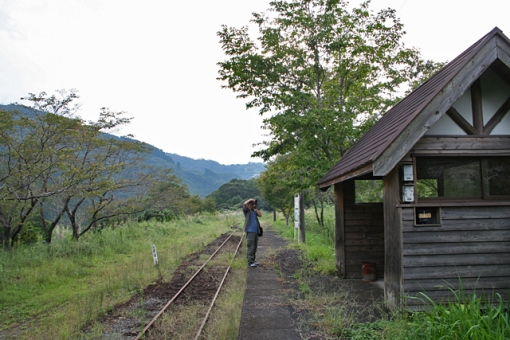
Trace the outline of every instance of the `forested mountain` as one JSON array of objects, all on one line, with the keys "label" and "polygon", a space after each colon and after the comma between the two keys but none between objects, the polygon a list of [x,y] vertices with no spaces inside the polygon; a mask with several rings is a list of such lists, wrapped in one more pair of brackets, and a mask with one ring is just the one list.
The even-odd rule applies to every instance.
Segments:
[{"label": "forested mountain", "polygon": [[195,171],[205,172],[207,170],[218,173],[229,173],[236,174],[235,178],[244,179],[256,178],[265,169],[262,163],[251,162],[247,164],[240,164],[224,165],[212,160],[197,159],[197,160],[170,153],[166,153],[174,159],[176,163],[180,163],[180,167]]},{"label": "forested mountain", "polygon": [[[235,178],[240,179],[249,179],[257,176],[265,169],[263,163],[254,163],[230,165],[223,165],[215,161],[201,159],[197,160],[176,154],[166,153],[162,150],[154,146],[148,145],[152,149],[146,159],[146,165],[157,165],[166,168],[171,168],[188,188],[191,194],[196,194],[204,197],[219,188],[222,184],[226,183]],[[21,106],[13,105],[0,105],[0,110],[18,110],[28,117],[33,115],[32,111]],[[113,138],[119,138],[112,135],[106,135]]]},{"label": "forested mountain", "polygon": [[151,164],[157,164],[164,167],[172,168],[177,176],[188,186],[190,193],[199,195],[204,197],[219,188],[222,184],[226,183],[235,178],[240,179],[249,179],[257,176],[265,169],[263,163],[255,163],[251,162],[247,164],[223,165],[213,160],[195,159],[170,153],[166,153],[154,146],[153,151],[146,161]]}]

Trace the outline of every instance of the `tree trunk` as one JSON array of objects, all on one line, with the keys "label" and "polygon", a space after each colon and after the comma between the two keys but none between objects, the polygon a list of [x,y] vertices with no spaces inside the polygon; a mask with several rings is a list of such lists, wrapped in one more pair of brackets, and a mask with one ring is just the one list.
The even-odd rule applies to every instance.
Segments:
[{"label": "tree trunk", "polygon": [[74,240],[78,240],[79,238],[79,232],[80,228],[76,218],[76,215],[70,215],[68,214],[69,219],[70,219],[72,230],[72,235]]},{"label": "tree trunk", "polygon": [[282,209],[282,213],[284,216],[286,222],[286,226],[288,226],[289,220],[289,214],[286,213],[284,209]]},{"label": "tree trunk", "polygon": [[4,231],[1,238],[2,242],[3,249],[5,250],[9,250],[10,248],[10,233],[11,227],[9,226],[4,226]]},{"label": "tree trunk", "polygon": [[65,204],[65,210],[69,219],[70,220],[73,233],[73,239],[78,240],[79,238],[80,227],[78,222],[77,219],[77,212],[78,208],[85,200],[85,198],[82,198],[76,205],[72,211],[69,208],[69,204]]},{"label": "tree trunk", "polygon": [[[323,228],[325,227],[324,220],[324,203],[322,199],[320,198],[316,199],[318,200],[314,199],[312,201],[314,206],[314,210],[317,222]],[[320,213],[317,206],[318,202],[320,205]]]},{"label": "tree trunk", "polygon": [[49,244],[52,240],[52,234],[55,228],[66,210],[66,207],[70,200],[70,198],[68,198],[65,202],[63,207],[59,213],[49,226],[48,227],[46,221],[45,223],[43,212],[41,212],[41,216],[43,223],[42,221],[44,228],[44,232],[45,242]]},{"label": "tree trunk", "polygon": [[322,199],[320,200],[321,208],[320,215],[321,225],[324,229],[325,226],[324,221],[324,202]]},{"label": "tree trunk", "polygon": [[[38,203],[39,199],[32,199],[31,198],[29,207],[26,210],[23,208],[20,213],[20,220],[21,221],[17,222],[17,226],[13,229],[12,227],[8,229],[10,229],[9,242],[11,243],[11,247],[13,247],[16,236],[20,233],[28,217],[33,210],[37,203]],[[11,222],[12,224],[12,219]]]}]

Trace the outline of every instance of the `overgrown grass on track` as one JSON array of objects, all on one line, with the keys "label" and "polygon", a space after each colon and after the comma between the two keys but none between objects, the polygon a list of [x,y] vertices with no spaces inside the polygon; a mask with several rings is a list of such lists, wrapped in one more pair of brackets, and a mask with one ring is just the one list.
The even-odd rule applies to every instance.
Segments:
[{"label": "overgrown grass on track", "polygon": [[[39,339],[73,339],[80,328],[99,317],[117,303],[125,301],[148,285],[156,281],[160,276],[167,280],[185,257],[199,250],[223,233],[230,231],[232,226],[242,222],[242,214],[232,215],[213,215],[189,217],[166,223],[151,222],[135,223],[128,223],[113,229],[106,229],[99,233],[91,233],[84,235],[78,242],[66,237],[56,240],[51,245],[41,244],[16,248],[11,251],[0,251],[0,308],[2,316],[0,320],[0,338],[5,337]],[[154,266],[151,245],[156,244],[160,266]]]}]

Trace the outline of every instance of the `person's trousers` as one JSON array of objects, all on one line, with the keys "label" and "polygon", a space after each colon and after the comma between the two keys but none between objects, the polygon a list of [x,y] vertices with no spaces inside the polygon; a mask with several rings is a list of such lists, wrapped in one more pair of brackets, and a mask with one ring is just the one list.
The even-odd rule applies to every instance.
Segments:
[{"label": "person's trousers", "polygon": [[247,256],[248,264],[251,264],[255,262],[256,256],[256,252],[258,244],[258,233],[248,232],[246,233],[247,247]]}]

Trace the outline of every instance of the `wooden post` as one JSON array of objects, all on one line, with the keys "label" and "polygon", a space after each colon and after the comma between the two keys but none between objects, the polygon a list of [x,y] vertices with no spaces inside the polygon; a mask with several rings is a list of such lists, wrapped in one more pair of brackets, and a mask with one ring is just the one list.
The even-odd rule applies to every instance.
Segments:
[{"label": "wooden post", "polygon": [[338,273],[339,277],[346,278],[345,257],[345,239],[344,234],[345,226],[344,217],[345,215],[344,202],[343,183],[342,182],[334,184],[335,205],[335,263]]},{"label": "wooden post", "polygon": [[385,299],[388,308],[393,309],[400,306],[400,298],[403,289],[403,272],[402,217],[401,209],[395,206],[400,203],[400,199],[399,166],[397,165],[383,178],[384,190],[384,231],[385,253],[384,276],[384,291]]}]

